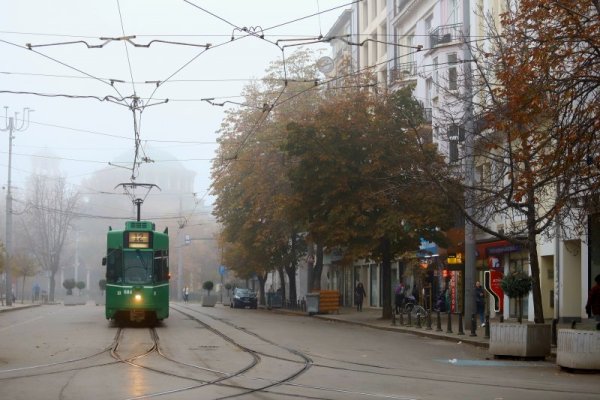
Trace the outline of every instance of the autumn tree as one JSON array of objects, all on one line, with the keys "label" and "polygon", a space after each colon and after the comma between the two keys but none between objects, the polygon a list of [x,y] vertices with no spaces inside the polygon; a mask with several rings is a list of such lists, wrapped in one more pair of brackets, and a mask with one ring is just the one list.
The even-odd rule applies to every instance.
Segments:
[{"label": "autumn tree", "polygon": [[31,277],[36,275],[39,271],[39,267],[35,261],[32,257],[26,254],[22,250],[16,253],[12,258],[11,263],[13,267],[13,271],[16,276],[20,276],[22,278],[21,299],[21,304],[24,301],[25,283],[27,277]]},{"label": "autumn tree", "polygon": [[[439,229],[448,221],[447,204],[433,183],[424,178],[422,163],[439,160],[434,146],[422,146],[429,149],[420,153],[417,147],[421,138],[418,128],[423,120],[423,108],[412,97],[408,88],[390,95],[376,94],[357,84],[354,89],[337,94],[325,100],[311,119],[302,124],[296,123],[289,126],[285,148],[293,165],[289,172],[293,190],[296,213],[306,213],[309,224],[308,231],[317,244],[331,249],[342,248],[347,263],[364,257],[382,263],[382,284],[383,318],[391,318],[391,263],[394,258],[407,251],[418,249],[421,238],[440,241]],[[316,274],[312,285],[318,289],[320,277]],[[317,261],[320,255],[317,246]]]},{"label": "autumn tree", "polygon": [[230,111],[222,126],[218,159],[213,164],[213,192],[217,197],[214,214],[223,225],[223,237],[228,241],[245,247],[247,252],[253,251],[254,255],[261,260],[257,276],[261,281],[263,268],[268,267],[279,271],[283,282],[283,271],[287,274],[290,287],[289,299],[296,302],[296,266],[304,248],[298,239],[303,222],[290,219],[286,210],[291,205],[287,199],[290,191],[286,173],[287,166],[279,145],[285,132],[285,124],[302,117],[304,111],[311,109],[315,96],[310,89],[314,87],[315,73],[313,54],[301,49],[286,59],[285,66],[279,61],[272,63],[261,83],[255,83],[247,86],[244,91],[247,107]]},{"label": "autumn tree", "polygon": [[33,175],[29,181],[28,202],[29,211],[28,215],[29,221],[26,233],[29,238],[33,255],[43,270],[49,272],[50,286],[49,300],[54,302],[55,284],[55,276],[60,266],[61,255],[70,225],[76,215],[75,211],[78,203],[79,193],[68,188],[65,178],[59,177],[51,177],[40,175]]},{"label": "autumn tree", "polygon": [[[464,134],[473,136],[476,178],[474,184],[465,186],[465,191],[474,195],[474,204],[464,215],[482,232],[521,246],[529,252],[535,323],[544,322],[540,284],[540,271],[537,247],[541,239],[560,235],[566,238],[581,237],[588,213],[598,210],[600,151],[599,129],[600,25],[598,1],[508,0],[498,21],[492,15],[486,17],[489,42],[472,48],[474,76],[465,77],[473,82],[473,97],[463,97],[469,92],[460,91],[457,102],[473,102],[474,115],[472,119],[459,113],[445,125],[457,126],[459,131],[465,126],[472,126]],[[431,171],[433,177],[443,180],[442,176]],[[467,181],[457,173],[460,182]]]}]

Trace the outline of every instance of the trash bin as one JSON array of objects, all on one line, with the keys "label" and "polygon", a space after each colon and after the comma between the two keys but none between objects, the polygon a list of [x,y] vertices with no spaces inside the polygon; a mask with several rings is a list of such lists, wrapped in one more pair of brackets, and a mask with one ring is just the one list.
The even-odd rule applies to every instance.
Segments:
[{"label": "trash bin", "polygon": [[307,294],[306,295],[306,308],[309,315],[313,315],[319,312],[319,304],[320,294],[318,293],[309,293]]},{"label": "trash bin", "polygon": [[282,301],[282,297],[281,293],[275,292],[268,292],[267,295],[267,304],[268,308],[280,308],[283,306]]}]

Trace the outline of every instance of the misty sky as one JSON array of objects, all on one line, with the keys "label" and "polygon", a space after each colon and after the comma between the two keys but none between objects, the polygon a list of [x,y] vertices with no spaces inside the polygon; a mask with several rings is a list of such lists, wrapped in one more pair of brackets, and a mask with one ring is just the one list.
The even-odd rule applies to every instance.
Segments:
[{"label": "misty sky", "polygon": [[[213,98],[215,102],[240,101],[240,90],[250,79],[262,77],[269,62],[282,59],[282,51],[274,45],[253,36],[231,42],[232,33],[236,38],[243,35],[236,27],[262,27],[268,40],[288,39],[290,34],[305,37],[325,35],[343,10],[351,7],[350,1],[326,0],[180,0],[52,0],[0,0],[0,107],[8,106],[10,116],[26,107],[32,108],[31,123],[26,131],[16,132],[13,147],[12,178],[16,197],[33,169],[31,154],[39,164],[55,159],[71,184],[77,185],[94,171],[108,166],[108,162],[125,157],[125,166],[130,168],[134,158],[133,112],[125,105],[115,103],[136,93],[145,104],[155,104],[144,109],[140,121],[140,138],[147,155],[152,158],[152,147],[165,150],[184,163],[185,167],[197,172],[195,192],[206,201],[210,183],[210,164],[216,148],[215,142],[224,110],[200,99]],[[135,35],[137,45],[157,40],[203,45],[211,42],[212,46],[207,52],[203,47],[178,45],[155,42],[148,48],[137,48],[122,41],[105,41],[101,37],[115,38]],[[0,131],[0,182],[6,186],[8,159],[8,133]],[[0,108],[0,127],[6,127],[4,108]],[[38,46],[72,41],[76,44],[38,47]],[[335,7],[340,8],[309,18],[303,18]],[[173,161],[156,158],[154,162],[166,164]],[[107,96],[115,101],[100,101]],[[87,48],[103,44],[103,48]],[[159,86],[150,82],[165,82]]]}]

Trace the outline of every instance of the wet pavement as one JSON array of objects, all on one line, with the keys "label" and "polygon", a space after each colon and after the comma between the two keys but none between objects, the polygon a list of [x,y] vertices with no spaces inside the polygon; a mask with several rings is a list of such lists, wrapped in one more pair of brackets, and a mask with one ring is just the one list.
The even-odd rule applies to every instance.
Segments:
[{"label": "wet pavement", "polygon": [[[348,307],[339,309],[339,313],[316,314],[310,317],[338,322],[364,326],[376,329],[406,333],[442,340],[452,341],[466,343],[485,348],[489,347],[489,337],[486,337],[486,329],[478,324],[473,335],[470,329],[471,324],[470,321],[463,321],[463,327],[462,332],[459,328],[459,317],[455,313],[451,317],[451,326],[448,325],[448,317],[447,313],[440,313],[439,327],[435,311],[431,316],[431,327],[425,320],[421,322],[420,327],[413,317],[410,322],[410,326],[406,313],[401,320],[397,314],[395,319],[382,319],[382,310],[373,308],[365,308],[360,312],[353,308]],[[308,312],[282,309],[272,309],[271,312],[294,314],[308,316]]]},{"label": "wet pavement", "polygon": [[[457,314],[451,314],[451,324],[448,324],[448,313],[440,313],[439,318],[435,312],[431,315],[431,326],[426,319],[419,324],[413,319],[409,323],[406,313],[401,320],[398,315],[391,319],[382,319],[382,309],[372,308],[365,308],[360,312],[352,307],[343,307],[337,312],[310,315],[305,311],[277,308],[269,309],[263,308],[265,312],[282,313],[303,317],[320,319],[349,324],[365,326],[374,329],[407,333],[442,340],[469,344],[485,348],[489,348],[489,330],[477,323],[475,333],[470,330],[471,320],[462,321],[463,329],[459,328],[459,318]],[[17,301],[10,306],[0,305],[0,313],[13,311],[40,306],[40,303],[23,302]],[[564,325],[557,328],[570,328],[571,326]],[[553,345],[552,354],[556,353],[556,349]],[[492,320],[491,323],[500,322]]]}]

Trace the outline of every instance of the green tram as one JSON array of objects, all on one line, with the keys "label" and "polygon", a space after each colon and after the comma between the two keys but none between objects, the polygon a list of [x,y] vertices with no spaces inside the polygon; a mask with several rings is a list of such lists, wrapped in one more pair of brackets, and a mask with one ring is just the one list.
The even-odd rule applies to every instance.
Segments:
[{"label": "green tram", "polygon": [[169,312],[169,267],[168,263],[169,241],[167,228],[164,232],[155,232],[155,223],[148,221],[138,221],[126,221],[125,230],[114,230],[110,227],[107,236],[107,255],[103,259],[102,264],[106,266],[106,306],[105,310],[106,318],[120,322],[130,321],[135,322],[146,321],[152,323],[168,318]]}]

